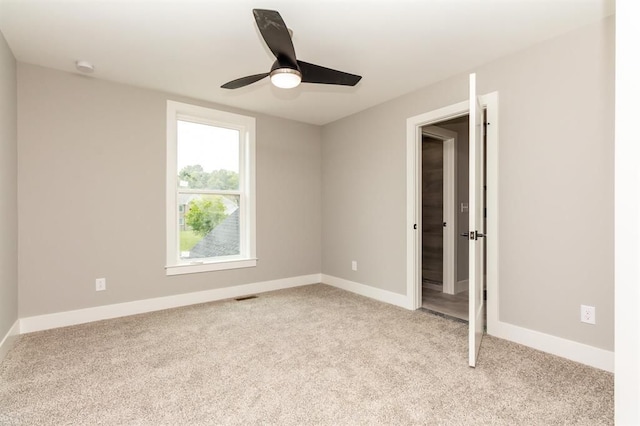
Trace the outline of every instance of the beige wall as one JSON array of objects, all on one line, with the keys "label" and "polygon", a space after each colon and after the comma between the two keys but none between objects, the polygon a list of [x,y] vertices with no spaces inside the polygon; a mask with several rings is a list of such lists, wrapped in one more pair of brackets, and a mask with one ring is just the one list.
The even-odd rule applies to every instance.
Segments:
[{"label": "beige wall", "polygon": [[16,62],[2,34],[0,32],[0,342],[18,318],[18,278],[17,267],[18,263],[17,250],[17,120]]},{"label": "beige wall", "polygon": [[[151,91],[25,64],[18,64],[18,109],[19,231],[20,317],[24,317],[303,275],[319,273],[321,265],[320,242],[321,223],[320,208],[320,131],[318,127],[255,114],[257,121],[257,240],[258,267],[253,268],[167,277],[165,273],[165,181],[166,99],[190,102],[236,112],[241,111]],[[94,280],[98,277],[107,277],[107,291],[95,293]]]},{"label": "beige wall", "polygon": [[[614,19],[609,19],[541,44],[476,69],[480,93],[499,92],[499,197],[500,262],[499,317],[502,321],[608,350],[613,350],[613,158]],[[323,229],[322,271],[327,274],[402,294],[406,292],[406,118],[465,100],[468,90],[467,75],[463,74],[323,127],[322,165]],[[594,305],[597,310],[597,326],[579,323],[579,304]],[[358,272],[350,271],[350,260],[358,260]]]},{"label": "beige wall", "polygon": [[18,319],[18,288],[17,221],[17,103],[16,62],[2,34],[0,32],[0,236],[0,341]]}]

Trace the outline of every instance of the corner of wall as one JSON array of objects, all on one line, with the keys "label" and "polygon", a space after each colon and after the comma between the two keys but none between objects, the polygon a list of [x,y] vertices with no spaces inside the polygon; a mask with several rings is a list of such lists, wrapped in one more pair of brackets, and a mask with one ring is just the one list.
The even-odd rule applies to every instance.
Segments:
[{"label": "corner of wall", "polygon": [[7,333],[0,342],[0,362],[1,364],[7,354],[12,348],[20,333],[20,321],[16,320],[12,327],[11,327]]},{"label": "corner of wall", "polygon": [[2,220],[0,224],[0,284],[0,336],[2,340],[0,344],[0,359],[1,361],[11,345],[14,336],[18,334],[17,328],[18,312],[18,251],[17,246],[18,230],[17,201],[17,67],[15,58],[1,32],[0,35],[0,109],[1,113],[0,118],[0,216]]}]

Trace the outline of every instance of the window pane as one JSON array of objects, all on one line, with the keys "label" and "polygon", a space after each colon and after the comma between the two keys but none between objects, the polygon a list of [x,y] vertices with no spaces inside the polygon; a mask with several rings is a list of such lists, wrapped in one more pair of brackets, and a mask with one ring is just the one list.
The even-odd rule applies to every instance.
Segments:
[{"label": "window pane", "polygon": [[236,255],[240,255],[239,206],[239,195],[224,195],[192,194],[178,193],[179,248],[181,260],[197,259]]},{"label": "window pane", "polygon": [[177,120],[177,153],[178,175],[177,184],[179,189],[239,190],[239,131],[215,126]]}]

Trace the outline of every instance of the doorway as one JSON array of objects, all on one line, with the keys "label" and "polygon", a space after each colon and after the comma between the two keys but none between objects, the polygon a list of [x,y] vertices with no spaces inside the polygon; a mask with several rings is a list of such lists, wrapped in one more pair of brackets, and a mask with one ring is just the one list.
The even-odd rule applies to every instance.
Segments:
[{"label": "doorway", "polygon": [[[470,111],[470,101],[466,100],[461,102],[417,115],[407,119],[407,259],[407,305],[414,310],[422,307],[422,295],[421,244],[422,232],[415,232],[422,229],[421,204],[421,157],[422,131],[423,127],[469,115]],[[485,232],[481,235],[474,231],[477,236],[482,236],[486,242],[486,251],[483,243],[483,250],[486,254],[486,268],[481,275],[486,275],[486,333],[493,334],[499,331],[500,324],[498,320],[499,292],[498,261],[499,236],[498,219],[498,127],[498,93],[494,92],[477,97],[478,104],[473,106],[474,111],[480,108],[485,110],[486,132],[486,208],[487,216]],[[467,231],[468,223],[460,223],[456,235]],[[471,238],[465,243],[471,252]],[[474,122],[480,122],[474,113]],[[457,240],[461,244],[465,239],[461,238]],[[474,285],[474,301],[477,292]],[[474,329],[477,322],[474,314]],[[474,312],[478,311],[474,302]],[[479,239],[475,238],[476,244],[479,244]],[[477,129],[474,125],[474,136]],[[475,95],[469,99],[476,99]],[[478,140],[476,135],[473,140]],[[463,281],[457,278],[457,282]],[[470,336],[470,348],[472,342]],[[459,204],[458,208],[464,207]],[[469,303],[470,312],[472,307]]]},{"label": "doorway", "polygon": [[464,241],[460,241],[459,226],[463,228],[468,221],[468,115],[462,116],[421,127],[422,136],[421,175],[421,216],[422,242],[421,246],[422,280],[422,308],[438,314],[449,316],[463,321],[468,320],[468,251]]}]

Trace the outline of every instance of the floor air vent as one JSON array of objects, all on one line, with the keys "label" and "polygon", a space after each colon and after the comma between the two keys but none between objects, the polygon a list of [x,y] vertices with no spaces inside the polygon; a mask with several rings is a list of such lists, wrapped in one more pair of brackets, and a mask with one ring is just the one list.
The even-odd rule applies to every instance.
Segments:
[{"label": "floor air vent", "polygon": [[239,301],[243,301],[257,298],[257,296],[255,295],[249,295],[251,296],[247,296],[236,298],[233,300]]}]

